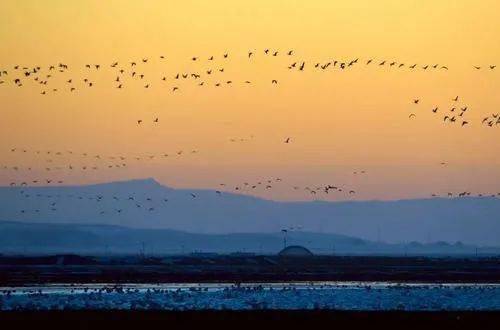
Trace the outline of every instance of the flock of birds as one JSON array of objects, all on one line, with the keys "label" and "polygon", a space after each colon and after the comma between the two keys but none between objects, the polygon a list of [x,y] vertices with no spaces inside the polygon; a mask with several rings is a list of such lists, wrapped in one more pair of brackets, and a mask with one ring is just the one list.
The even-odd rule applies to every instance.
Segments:
[{"label": "flock of birds", "polygon": [[[46,181],[35,180],[30,183],[26,182],[12,182],[10,186],[17,189],[24,200],[30,200],[29,204],[33,208],[23,208],[19,210],[19,214],[40,214],[46,211],[54,212],[58,211],[60,205],[67,206],[72,209],[72,205],[68,204],[68,200],[87,202],[85,209],[94,209],[98,215],[104,216],[112,213],[118,215],[137,210],[152,212],[159,210],[163,207],[180,200],[177,194],[173,199],[166,195],[162,196],[155,195],[148,196],[138,193],[130,192],[126,195],[103,193],[63,193],[55,191],[51,193],[44,192],[31,184],[43,183],[45,188],[51,184],[61,185],[64,181],[47,179]],[[356,195],[356,191],[344,185],[333,184],[305,186],[288,186],[283,184],[283,178],[271,178],[254,182],[248,181],[236,185],[232,184],[220,183],[218,189],[214,190],[214,194],[220,196],[226,193],[256,193],[269,190],[277,187],[282,190],[288,188],[305,192],[312,195],[322,194],[327,195],[333,193],[341,194],[345,196]],[[456,193],[449,192],[441,196],[434,193],[430,195],[434,198],[441,197],[455,198],[470,197],[474,195],[469,190]],[[208,196],[204,193],[201,197],[196,191],[186,191],[183,198],[183,202]],[[500,192],[495,194],[487,193],[476,193],[474,196],[500,198]],[[104,209],[99,206],[105,201],[110,201],[114,203],[113,207],[109,210],[109,202],[107,205],[108,209]],[[367,174],[365,170],[352,171],[352,175],[362,175]],[[95,203],[89,205],[89,201]]]},{"label": "flock of birds", "polygon": [[[252,84],[251,80],[233,80],[224,76],[225,72],[224,66],[233,56],[228,53],[224,53],[220,56],[192,56],[188,61],[198,65],[190,71],[180,70],[169,75],[168,71],[156,70],[160,73],[156,78],[146,74],[146,66],[154,62],[162,66],[169,62],[164,54],[154,58],[145,58],[123,62],[114,61],[108,64],[98,63],[88,63],[83,66],[84,72],[84,77],[76,76],[71,70],[69,64],[59,63],[46,66],[36,65],[27,66],[15,65],[13,67],[0,69],[0,85],[10,83],[18,87],[23,87],[29,83],[33,83],[41,88],[40,94],[45,95],[62,91],[75,92],[82,88],[93,88],[96,84],[95,73],[109,68],[112,78],[112,84],[108,85],[120,90],[129,86],[133,83],[139,83],[143,88],[148,89],[158,84],[163,88],[167,88],[174,92],[181,91],[182,81],[193,81],[199,87],[211,85],[215,87],[230,86],[238,83],[246,85]],[[293,58],[293,62],[286,65],[289,70],[304,71],[309,68],[322,71],[333,69],[345,70],[364,63],[365,66],[373,66],[413,70],[449,70],[448,66],[436,63],[432,64],[405,63],[392,60],[379,60],[372,58],[364,60],[357,58],[348,60],[334,59],[321,62],[314,62],[296,59],[294,50],[283,51],[268,49],[257,51],[253,50],[247,52],[246,57],[250,61],[259,56],[274,58],[279,57]],[[484,69],[495,70],[496,65],[479,66],[474,64],[475,71]],[[278,85],[278,78],[273,78],[268,81],[272,85]],[[137,119],[138,124],[142,123],[143,119]],[[236,58],[242,54],[235,54]],[[76,66],[76,70],[83,69]]]},{"label": "flock of birds", "polygon": [[[92,194],[77,194],[43,193],[27,181],[21,182],[11,182],[10,187],[18,189],[21,198],[31,200],[30,205],[41,205],[44,209],[35,207],[30,209],[24,208],[19,211],[22,214],[38,214],[44,210],[48,210],[53,212],[58,211],[57,206],[64,202],[64,199],[72,199],[78,201],[91,201],[95,202],[96,209],[101,216],[109,213],[109,211],[99,209],[99,203],[109,200],[116,203],[116,207],[111,210],[114,213],[120,214],[126,210],[137,209],[152,212],[160,208],[160,206],[172,200],[169,196],[141,196],[141,194],[132,192],[125,196],[116,194],[112,195],[104,193]],[[283,179],[279,178],[271,178],[253,182],[249,181],[234,185],[234,184],[219,183],[219,188],[213,192],[215,195],[220,196],[225,193],[243,193],[260,192],[269,190],[278,187],[281,189],[288,187],[283,185]],[[314,195],[322,193],[327,194],[333,193],[342,194],[346,196],[355,194],[356,191],[343,185],[333,185],[302,186],[290,186],[294,190],[302,190],[309,194]],[[185,193],[184,200],[201,198],[197,191],[189,191]],[[45,188],[52,183],[56,185],[63,184],[63,181],[46,180],[43,184]],[[34,180],[35,184],[41,182],[38,180]],[[359,172],[355,171],[354,176]],[[127,205],[123,205],[124,201]]]},{"label": "flock of birds", "polygon": [[[123,168],[127,167],[129,161],[140,162],[164,159],[173,159],[190,155],[198,154],[198,150],[178,150],[174,152],[157,154],[151,153],[146,155],[134,156],[91,154],[87,152],[61,151],[55,151],[45,150],[47,151],[11,148],[9,153],[30,154],[46,157],[42,161],[47,165],[40,168],[36,168],[32,166],[12,165],[0,165],[0,169],[16,171],[27,170],[25,171],[42,170],[47,172],[64,170],[73,171],[81,170],[82,171],[89,171],[102,169]],[[73,157],[72,161],[79,162],[83,161],[92,165],[76,165],[69,163],[67,156]],[[64,165],[51,165],[62,160],[68,163]],[[40,182],[31,182],[35,184]]]},{"label": "flock of birds", "polygon": [[[134,84],[138,84],[146,89],[159,85],[170,90],[174,93],[180,91],[186,82],[191,82],[200,87],[207,86],[219,87],[240,84],[249,85],[253,82],[249,80],[234,80],[225,76],[226,72],[225,66],[233,56],[228,53],[224,53],[219,56],[193,56],[187,60],[192,69],[177,70],[172,74],[170,69],[165,66],[168,62],[167,57],[162,55],[155,58],[145,58],[123,62],[115,61],[107,64],[99,63],[88,63],[81,67],[70,68],[68,64],[62,63],[46,66],[26,66],[16,65],[8,69],[0,69],[0,85],[11,83],[16,87],[24,87],[31,83],[41,88],[40,94],[45,95],[62,91],[76,92],[83,87],[92,89],[96,84],[96,74],[103,72],[113,78],[110,85],[116,89],[121,90]],[[199,150],[179,150],[174,152],[136,156],[96,155],[88,153],[71,151],[31,150],[12,148],[9,152],[27,154],[31,153],[45,157],[45,165],[36,169],[45,173],[64,170],[71,171],[93,171],[103,169],[126,168],[130,161],[148,161],[196,154]],[[431,64],[406,63],[390,60],[364,59],[356,58],[348,60],[333,59],[321,62],[305,61],[296,57],[294,50],[281,51],[270,49],[248,51],[245,56],[250,62],[257,56],[272,58],[284,57],[288,63],[285,68],[292,71],[320,70],[325,71],[334,69],[343,71],[358,66],[415,70],[450,70],[447,65],[435,63]],[[430,111],[448,125],[456,123],[461,127],[468,126],[471,121],[467,116],[470,110],[469,105],[460,103],[461,99],[457,96],[451,99],[452,103],[446,107],[434,106]],[[215,193],[220,195],[224,192],[249,192],[272,189],[277,184],[281,183],[281,177],[253,182],[245,182],[235,185],[221,183]],[[352,187],[330,184],[315,186],[290,186],[294,190],[302,190],[310,195],[340,193],[350,196],[357,193]],[[23,188],[39,185],[55,185],[64,184],[63,180],[52,178],[40,178],[10,183],[10,187],[19,187],[24,198],[43,197],[51,198],[60,196],[33,194],[26,192]],[[153,201],[152,196],[138,202],[134,196],[128,196],[126,200],[134,203],[136,208],[146,209],[151,212],[156,208],[146,204]],[[481,123],[487,127],[497,127],[500,123],[499,113],[493,113],[483,119]],[[36,168],[19,165],[1,165],[0,169],[16,171],[32,171]],[[92,200],[99,204],[106,197],[100,194],[95,196],[66,196],[70,198]],[[146,122],[160,123],[159,116],[148,119],[140,118],[136,120],[137,125],[142,125]],[[447,197],[462,197],[471,196],[469,191],[457,193],[448,192]],[[475,66],[474,70],[495,70],[497,65]],[[61,166],[60,161],[63,156],[80,157]],[[233,143],[250,141],[253,137],[248,138],[232,138],[228,140]],[[52,212],[57,210],[57,201],[53,200],[47,205]],[[278,78],[269,79],[270,85],[278,85]],[[285,137],[282,142],[286,144],[292,143],[292,137]],[[145,73],[153,62],[154,74]],[[366,170],[353,171],[353,175],[364,175]],[[486,194],[480,193],[476,196],[500,196],[500,194]],[[421,104],[420,99],[414,99],[412,103],[416,106]],[[118,202],[122,197],[112,196],[108,198]],[[409,114],[410,119],[416,118],[418,112]],[[194,199],[198,197],[195,193],[189,193],[190,198]],[[115,213],[122,213],[124,208],[116,208]],[[81,165],[83,159],[91,165]],[[163,203],[168,202],[168,198],[162,198]],[[33,212],[39,213],[41,209],[34,209]],[[20,213],[28,213],[24,208]],[[439,197],[435,193],[431,197]],[[237,53],[234,57],[242,56]],[[281,65],[284,61],[276,62]],[[107,213],[101,210],[100,214]]]},{"label": "flock of birds", "polygon": [[[462,127],[469,125],[470,121],[466,115],[470,109],[468,105],[464,104],[459,106],[459,97],[458,95],[452,99],[452,104],[446,107],[446,109],[442,109],[438,106],[432,107],[431,112],[435,115],[441,114],[442,122],[450,124],[458,123]],[[490,127],[495,127],[500,124],[500,113],[492,113],[491,115],[484,118],[481,123],[483,126]],[[413,102],[414,105],[420,105],[420,99],[414,99]],[[418,116],[414,113],[410,113],[409,118],[410,119],[416,118]]]}]

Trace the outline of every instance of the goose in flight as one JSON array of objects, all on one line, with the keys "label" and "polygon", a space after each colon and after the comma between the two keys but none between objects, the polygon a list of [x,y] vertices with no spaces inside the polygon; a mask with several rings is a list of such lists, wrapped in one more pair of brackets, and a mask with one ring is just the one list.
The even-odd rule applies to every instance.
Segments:
[{"label": "goose in flight", "polygon": [[412,112],[409,116],[409,120],[410,119],[414,117],[415,117],[417,116],[413,113]]}]

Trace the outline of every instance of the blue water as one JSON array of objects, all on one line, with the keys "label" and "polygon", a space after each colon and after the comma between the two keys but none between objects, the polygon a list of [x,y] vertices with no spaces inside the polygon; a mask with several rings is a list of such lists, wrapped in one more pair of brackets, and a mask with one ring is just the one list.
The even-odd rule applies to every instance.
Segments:
[{"label": "blue water", "polygon": [[500,284],[420,284],[368,282],[299,282],[295,283],[252,283],[243,285],[194,283],[186,284],[128,284],[116,286],[112,284],[72,285],[54,285],[23,287],[0,287],[0,310],[47,310],[66,309],[75,310],[88,309],[191,310],[214,309],[220,310],[277,309],[319,309],[342,310],[407,310],[411,311],[432,310],[445,311],[468,310],[500,310]]}]

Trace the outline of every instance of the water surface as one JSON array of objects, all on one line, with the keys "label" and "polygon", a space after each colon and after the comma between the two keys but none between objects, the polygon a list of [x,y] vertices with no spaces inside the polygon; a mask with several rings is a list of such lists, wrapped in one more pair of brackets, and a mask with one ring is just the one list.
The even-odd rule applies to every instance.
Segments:
[{"label": "water surface", "polygon": [[465,310],[500,310],[500,284],[450,284],[367,282],[305,282],[283,283],[247,283],[239,285],[223,283],[208,283],[126,284],[115,285],[107,283],[99,284],[56,284],[37,286],[11,287],[0,287],[0,310],[52,310],[67,309],[74,310],[89,309],[192,310],[215,309],[223,310],[274,309],[319,309],[342,310],[402,310],[419,311],[444,310],[448,311]]}]

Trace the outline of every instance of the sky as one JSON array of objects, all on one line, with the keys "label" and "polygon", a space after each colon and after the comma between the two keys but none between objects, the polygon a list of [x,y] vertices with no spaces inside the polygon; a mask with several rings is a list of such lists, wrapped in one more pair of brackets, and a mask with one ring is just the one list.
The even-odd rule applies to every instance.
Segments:
[{"label": "sky", "polygon": [[[489,127],[481,123],[483,118],[500,112],[498,89],[500,69],[488,66],[500,64],[499,1],[261,1],[42,1],[5,0],[0,3],[0,71],[9,71],[0,77],[0,174],[0,185],[30,181],[61,181],[65,184],[82,184],[151,177],[170,187],[224,189],[279,200],[403,199],[465,191],[488,194],[500,192],[500,125]],[[304,187],[338,185],[356,194],[311,195]],[[40,77],[51,74],[48,85],[42,86],[13,67],[41,67]],[[314,68],[314,63],[349,62],[357,59],[358,63],[344,70],[331,66],[325,70]],[[272,179],[282,179],[270,189],[248,189],[243,184]],[[201,78],[174,79],[176,73],[201,73]],[[457,123],[442,122],[453,106]],[[68,70],[48,72],[49,65],[67,64]],[[294,62],[306,64],[303,71],[287,68]],[[120,67],[125,70],[119,83],[115,82]],[[119,156],[126,158],[124,167],[107,167],[121,163]],[[18,75],[22,81],[21,88],[12,81]],[[461,107],[468,107],[462,119],[458,114]],[[145,78],[131,77],[133,71]],[[421,67],[438,64],[437,69]]]}]

